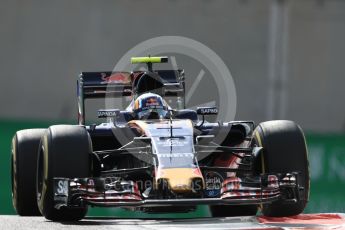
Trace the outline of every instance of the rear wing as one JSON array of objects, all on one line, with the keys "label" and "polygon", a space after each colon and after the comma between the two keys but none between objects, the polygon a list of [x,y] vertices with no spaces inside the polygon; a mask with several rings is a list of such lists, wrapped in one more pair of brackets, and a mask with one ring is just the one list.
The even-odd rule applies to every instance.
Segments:
[{"label": "rear wing", "polygon": [[130,96],[131,94],[132,84],[131,73],[127,72],[81,72],[78,83],[79,85],[79,89],[82,94],[84,99],[91,98],[104,98],[108,96],[113,97]]},{"label": "rear wing", "polygon": [[[126,96],[133,96],[133,90],[136,86],[137,80],[144,73],[143,71],[129,72],[113,72],[108,71],[104,72],[82,72],[79,76],[77,93],[78,95],[78,122],[81,126],[85,124],[85,100],[91,98],[114,98]],[[177,97],[181,97],[184,103],[185,88],[184,77],[184,70],[155,70],[154,72],[158,74],[162,80],[163,86],[162,97],[168,96]]]}]

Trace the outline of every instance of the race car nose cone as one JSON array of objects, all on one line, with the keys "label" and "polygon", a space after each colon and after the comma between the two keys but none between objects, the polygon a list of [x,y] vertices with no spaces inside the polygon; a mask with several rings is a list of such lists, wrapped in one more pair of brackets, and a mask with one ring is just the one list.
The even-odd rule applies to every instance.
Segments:
[{"label": "race car nose cone", "polygon": [[162,180],[163,181],[167,184],[169,190],[178,193],[197,192],[195,191],[204,189],[205,185],[204,180],[200,171],[198,168],[161,168],[157,170],[156,180],[157,184],[161,184]]}]

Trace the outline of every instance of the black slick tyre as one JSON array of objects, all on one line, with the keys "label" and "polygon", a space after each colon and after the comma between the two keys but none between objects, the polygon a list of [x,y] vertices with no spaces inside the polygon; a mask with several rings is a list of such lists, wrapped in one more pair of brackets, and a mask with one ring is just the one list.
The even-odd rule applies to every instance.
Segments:
[{"label": "black slick tyre", "polygon": [[300,127],[292,121],[282,120],[277,120],[275,121],[269,121],[261,123],[258,125],[254,132],[254,140],[258,146],[263,147],[263,154],[260,158],[260,173],[278,173],[299,172],[298,176],[299,184],[304,188],[301,193],[300,200],[295,203],[286,203],[283,199],[268,204],[262,205],[262,212],[265,216],[278,217],[298,215],[298,214],[302,213],[309,199],[310,179],[309,171],[308,154],[304,134]]},{"label": "black slick tyre", "polygon": [[90,157],[92,150],[92,144],[88,133],[85,127],[73,125],[56,125],[48,128],[41,141],[38,160],[37,181],[37,200],[39,209],[42,215],[47,219],[54,221],[75,221],[84,218],[87,212],[87,206],[75,207],[71,208],[63,207],[57,210],[54,206],[53,177],[72,178],[82,178],[90,176]]},{"label": "black slick tyre", "polygon": [[36,176],[37,158],[39,145],[41,137],[44,133],[46,129],[28,129],[19,131],[15,134],[12,140],[11,169],[12,200],[13,205],[18,215],[23,216],[36,216],[40,215],[37,205],[36,196]]}]

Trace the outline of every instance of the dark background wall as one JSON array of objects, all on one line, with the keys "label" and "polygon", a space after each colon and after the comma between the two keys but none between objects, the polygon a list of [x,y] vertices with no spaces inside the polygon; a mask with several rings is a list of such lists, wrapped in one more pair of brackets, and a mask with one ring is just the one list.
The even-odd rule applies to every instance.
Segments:
[{"label": "dark background wall", "polygon": [[[66,1],[40,1],[36,0],[24,1],[1,0],[0,5],[0,66],[0,117],[5,118],[34,119],[75,119],[76,115],[75,82],[80,71],[111,70],[124,53],[140,42],[154,37],[166,35],[184,36],[201,42],[216,52],[224,61],[232,73],[237,91],[237,119],[253,119],[257,122],[270,119],[291,119],[296,121],[307,130],[321,132],[345,132],[345,107],[342,101],[345,96],[344,86],[345,66],[345,2],[336,0],[324,1],[319,0],[287,1],[221,0],[183,1],[177,0],[155,1]],[[282,32],[279,25],[274,36],[283,36],[287,50],[284,65],[285,71],[284,80],[270,78],[270,58],[272,45],[272,26],[277,18],[272,17],[272,8],[278,1],[286,11],[287,22]],[[268,102],[270,97],[277,98],[273,104]],[[183,63],[178,63],[180,68],[184,68]],[[281,94],[285,95],[283,99],[279,99]]]}]

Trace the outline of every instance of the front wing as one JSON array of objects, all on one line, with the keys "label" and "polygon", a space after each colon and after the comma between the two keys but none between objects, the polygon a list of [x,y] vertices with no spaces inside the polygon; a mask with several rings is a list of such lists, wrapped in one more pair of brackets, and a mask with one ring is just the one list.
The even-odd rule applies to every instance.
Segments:
[{"label": "front wing", "polygon": [[172,199],[162,198],[149,198],[141,193],[136,182],[124,180],[118,177],[96,178],[77,178],[73,179],[63,178],[54,178],[54,196],[55,208],[59,209],[62,207],[78,207],[86,205],[109,207],[129,207],[137,206],[143,207],[166,206],[174,205],[175,206],[208,205],[233,205],[264,204],[279,200],[286,202],[296,202],[301,198],[300,194],[305,189],[298,184],[298,173],[287,173],[285,174],[265,174],[252,178],[229,177],[224,180],[218,197],[212,197],[184,198],[180,197]]}]

